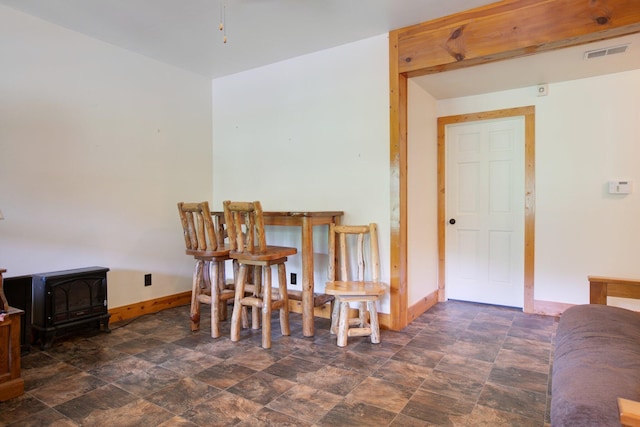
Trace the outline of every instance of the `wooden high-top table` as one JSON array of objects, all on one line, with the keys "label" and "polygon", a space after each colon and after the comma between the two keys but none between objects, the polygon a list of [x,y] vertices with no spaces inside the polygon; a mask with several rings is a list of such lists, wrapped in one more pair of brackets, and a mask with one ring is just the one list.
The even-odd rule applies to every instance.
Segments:
[{"label": "wooden high-top table", "polygon": [[[264,224],[271,226],[292,226],[301,227],[301,243],[302,275],[302,312],[303,334],[306,338],[314,336],[314,263],[313,240],[313,227],[323,225],[336,224],[340,224],[340,218],[344,215],[344,211],[313,211],[301,212],[295,211],[275,212],[263,211]],[[217,216],[220,223],[224,223],[224,212],[215,211],[211,214]]]}]

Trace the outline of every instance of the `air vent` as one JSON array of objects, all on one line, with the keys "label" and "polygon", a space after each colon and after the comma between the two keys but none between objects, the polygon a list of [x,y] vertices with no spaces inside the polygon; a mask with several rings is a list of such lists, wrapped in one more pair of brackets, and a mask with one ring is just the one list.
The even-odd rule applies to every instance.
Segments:
[{"label": "air vent", "polygon": [[626,45],[622,45],[618,46],[605,48],[596,50],[588,51],[584,52],[584,59],[592,59],[606,56],[626,52],[629,46],[627,43]]}]

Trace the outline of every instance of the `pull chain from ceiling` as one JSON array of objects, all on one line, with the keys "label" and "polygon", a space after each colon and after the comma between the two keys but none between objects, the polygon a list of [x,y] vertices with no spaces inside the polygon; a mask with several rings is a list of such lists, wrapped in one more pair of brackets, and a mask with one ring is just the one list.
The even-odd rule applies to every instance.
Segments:
[{"label": "pull chain from ceiling", "polygon": [[220,0],[220,19],[219,30],[223,32],[223,43],[227,44],[226,25],[226,6],[227,8],[226,0]]}]

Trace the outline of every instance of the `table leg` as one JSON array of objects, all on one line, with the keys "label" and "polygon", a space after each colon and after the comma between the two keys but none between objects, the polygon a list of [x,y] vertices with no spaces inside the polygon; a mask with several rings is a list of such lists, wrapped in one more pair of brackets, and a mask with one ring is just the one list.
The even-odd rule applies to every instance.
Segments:
[{"label": "table leg", "polygon": [[312,337],[314,334],[314,306],[313,302],[314,286],[314,264],[313,241],[313,227],[309,218],[305,217],[302,220],[302,246],[301,250],[302,266],[302,317],[303,335],[306,337]]}]

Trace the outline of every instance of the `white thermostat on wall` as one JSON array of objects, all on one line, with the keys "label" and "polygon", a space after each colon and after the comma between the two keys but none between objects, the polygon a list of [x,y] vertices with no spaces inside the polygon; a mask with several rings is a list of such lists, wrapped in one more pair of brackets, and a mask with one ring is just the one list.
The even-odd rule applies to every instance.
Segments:
[{"label": "white thermostat on wall", "polygon": [[609,181],[609,194],[631,194],[632,181]]}]

